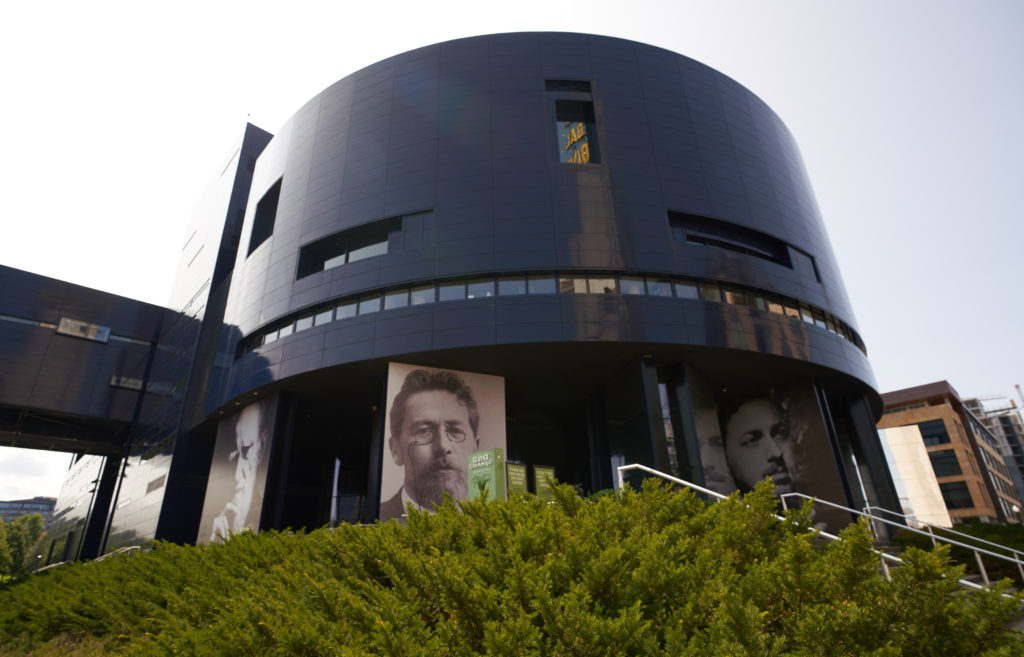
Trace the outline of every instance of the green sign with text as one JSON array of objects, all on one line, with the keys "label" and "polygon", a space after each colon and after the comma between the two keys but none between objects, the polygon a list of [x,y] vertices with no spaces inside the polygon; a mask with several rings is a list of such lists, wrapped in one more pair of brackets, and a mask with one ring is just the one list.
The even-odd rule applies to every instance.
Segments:
[{"label": "green sign with text", "polygon": [[533,466],[535,492],[540,499],[548,501],[553,501],[554,497],[552,488],[556,482],[555,475],[555,467],[537,466]]},{"label": "green sign with text", "polygon": [[468,469],[469,499],[483,498],[487,500],[506,499],[505,480],[505,468],[503,451],[499,447],[475,452],[469,456]]},{"label": "green sign with text", "polygon": [[524,464],[510,463],[506,463],[507,483],[509,497],[513,494],[528,494],[527,473],[527,466]]}]

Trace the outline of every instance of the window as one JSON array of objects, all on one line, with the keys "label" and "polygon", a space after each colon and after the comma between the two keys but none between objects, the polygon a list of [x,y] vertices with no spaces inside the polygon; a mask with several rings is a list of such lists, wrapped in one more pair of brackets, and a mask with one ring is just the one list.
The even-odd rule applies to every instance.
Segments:
[{"label": "window", "polygon": [[295,324],[295,332],[300,332],[307,329],[312,328],[314,320],[313,315],[309,315],[302,317],[298,318]]},{"label": "window", "polygon": [[376,221],[339,232],[306,245],[300,248],[297,277],[300,279],[310,275],[361,260],[386,254],[391,236],[401,232],[402,218],[398,217]]},{"label": "window", "polygon": [[338,320],[356,316],[358,307],[357,302],[350,302],[338,305],[336,311],[336,317]]},{"label": "window", "polygon": [[950,476],[962,474],[962,470],[957,459],[955,450],[949,448],[948,450],[932,451],[928,453],[935,475],[938,477]]},{"label": "window", "polygon": [[408,290],[399,290],[385,293],[384,298],[384,309],[387,310],[408,306],[409,294]]},{"label": "window", "polygon": [[974,506],[969,489],[966,482],[951,482],[947,483],[940,483],[939,487],[947,508],[952,509],[959,509],[970,508]]},{"label": "window", "polygon": [[626,295],[645,295],[644,281],[643,277],[636,277],[624,276],[620,278],[622,293]]},{"label": "window", "polygon": [[613,294],[618,292],[618,290],[615,278],[599,278],[591,277],[589,280],[589,290],[591,293],[606,294]]},{"label": "window", "polygon": [[748,299],[748,295],[745,291],[732,288],[723,288],[722,290],[726,303],[745,306],[752,306],[753,304],[752,299]]},{"label": "window", "polygon": [[381,310],[381,298],[378,294],[373,296],[364,298],[358,301],[358,314],[361,315],[377,312]]},{"label": "window", "polygon": [[950,443],[950,438],[945,426],[944,421],[940,419],[918,423],[918,428],[921,433],[923,441],[926,446],[930,446]]},{"label": "window", "polygon": [[590,81],[547,80],[544,85],[549,98],[553,100],[556,125],[556,141],[560,162],[568,164],[588,164],[600,162],[600,154],[598,145],[593,101]]},{"label": "window", "polygon": [[561,276],[559,279],[559,293],[570,293],[581,294],[587,292],[587,284],[586,277],[582,276]]},{"label": "window", "polygon": [[494,279],[470,280],[467,286],[467,299],[490,297],[494,296]]},{"label": "window", "polygon": [[410,295],[410,304],[414,306],[430,303],[434,303],[436,298],[436,291],[435,286],[431,285],[412,288]]},{"label": "window", "polygon": [[708,217],[673,211],[669,211],[668,215],[671,232],[674,240],[692,244],[699,244],[745,254],[792,268],[787,243],[769,235],[747,227]]},{"label": "window", "polygon": [[247,255],[251,255],[253,251],[269,238],[273,233],[280,194],[282,179],[278,179],[267,191],[257,204],[255,211],[252,230]]},{"label": "window", "polygon": [[523,276],[518,278],[498,278],[498,295],[505,296],[526,295],[526,280]]},{"label": "window", "polygon": [[557,143],[559,144],[559,158],[561,163],[580,164],[598,163],[600,159],[597,145],[593,103],[589,101],[567,100],[556,100]]},{"label": "window", "polygon": [[700,297],[697,285],[693,283],[683,282],[677,282],[675,285],[676,296],[680,298],[693,299],[699,299]]},{"label": "window", "polygon": [[649,277],[647,280],[647,293],[652,296],[671,297],[672,295],[672,284],[668,279],[662,278],[653,278]]},{"label": "window", "polygon": [[354,262],[376,256],[382,255],[387,253],[387,240],[385,236],[381,241],[368,244],[364,246],[357,247],[350,250],[347,255],[347,262]]},{"label": "window", "polygon": [[699,284],[699,290],[700,298],[705,301],[716,301],[720,302],[722,300],[721,293],[719,286],[715,284]]},{"label": "window", "polygon": [[529,294],[552,294],[556,293],[556,285],[554,276],[530,276],[528,279],[528,290]]},{"label": "window", "polygon": [[290,323],[284,326],[279,329],[278,334],[279,338],[284,338],[289,336],[293,333],[294,325]]},{"label": "window", "polygon": [[319,312],[315,315],[314,320],[314,324],[318,326],[329,323],[333,320],[333,307]]},{"label": "window", "polygon": [[439,294],[439,301],[443,302],[448,301],[461,300],[466,298],[466,286],[464,282],[460,281],[455,283],[446,283],[438,286]]},{"label": "window", "polygon": [[545,80],[545,89],[549,92],[578,92],[590,94],[591,90],[591,85],[589,81],[569,80]]}]

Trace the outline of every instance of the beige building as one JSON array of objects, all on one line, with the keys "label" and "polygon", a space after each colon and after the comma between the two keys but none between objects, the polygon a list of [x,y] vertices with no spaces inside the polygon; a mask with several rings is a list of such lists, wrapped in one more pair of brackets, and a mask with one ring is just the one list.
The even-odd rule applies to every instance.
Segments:
[{"label": "beige building", "polygon": [[914,426],[918,431],[952,524],[968,521],[993,522],[1021,522],[1021,502],[1003,458],[998,438],[981,423],[963,404],[954,388],[947,381],[933,383],[883,394],[884,414],[878,425],[879,430]]},{"label": "beige building", "polygon": [[925,523],[945,527],[952,527],[952,522],[919,429],[916,425],[911,425],[878,430],[899,498],[903,513],[912,518]]}]

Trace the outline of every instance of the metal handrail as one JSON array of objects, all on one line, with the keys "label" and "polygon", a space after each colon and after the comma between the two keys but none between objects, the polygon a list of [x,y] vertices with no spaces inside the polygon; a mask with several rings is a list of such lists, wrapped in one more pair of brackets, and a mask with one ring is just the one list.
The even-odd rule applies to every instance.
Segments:
[{"label": "metal handrail", "polygon": [[138,551],[142,549],[142,545],[131,545],[129,546],[125,546],[96,558],[94,561],[101,561],[112,556],[122,554]]},{"label": "metal handrail", "polygon": [[[619,490],[625,486],[624,472],[630,470],[637,470],[645,472],[721,500],[729,498],[728,496],[656,470],[638,463],[617,466]],[[891,579],[888,562],[902,565],[904,561],[897,556],[872,548],[873,552],[879,557],[884,575],[887,579]],[[849,511],[864,516],[864,513],[840,505],[795,493],[790,493],[786,495],[798,495],[822,504]],[[960,586],[977,590],[984,590],[989,585],[983,586],[961,578],[957,580]],[[818,536],[834,541],[842,540],[839,536],[812,528],[808,531],[814,532]],[[773,514],[778,521],[785,521],[786,518],[777,514]],[[783,504],[785,509],[785,500]]]},{"label": "metal handrail", "polygon": [[[932,529],[938,529],[944,533],[956,535],[973,542],[992,546],[999,549],[1008,551],[1014,555],[1012,559],[1016,564],[1023,583],[1024,581],[1024,560],[1021,559],[1024,554],[1019,550],[949,528],[924,521],[914,516],[897,512],[881,507],[868,505],[864,510],[874,519],[873,511],[880,511],[907,520],[912,518],[916,522],[928,528],[927,533],[933,545],[939,540],[951,545],[957,543],[941,536],[937,537]],[[979,553],[974,549],[976,559],[987,581],[987,573],[984,573],[984,567],[981,563]],[[995,555],[1004,560],[1012,560],[1007,555]],[[917,533],[924,533],[908,525],[906,528]],[[986,550],[985,554],[992,554]],[[880,518],[876,519],[885,520]]]},{"label": "metal handrail", "polygon": [[[877,522],[922,535],[929,536],[934,544],[936,537],[931,531],[925,531],[871,514],[825,501],[798,492],[792,492],[779,495],[782,499],[784,508],[786,508],[786,497],[797,497],[818,504],[822,504],[843,510],[859,516],[869,518],[872,524],[872,531],[875,531],[873,522]],[[981,557],[981,554],[1015,564],[1021,574],[1021,581],[1024,582],[1024,560],[998,553],[951,539],[939,538],[942,542],[969,550],[973,552],[981,575],[986,586],[990,587],[991,583]],[[1010,548],[997,544],[991,543],[999,548],[1014,551]]]},{"label": "metal handrail", "polygon": [[[1011,552],[1019,557],[1022,555],[1021,551],[1015,549],[1004,545],[980,538],[946,527],[922,520],[915,516],[908,514],[903,514],[883,507],[873,506],[868,506],[864,509],[867,514],[874,516],[873,511],[879,511],[908,520],[912,520],[921,525],[947,533],[956,535],[975,542],[988,545]],[[934,534],[932,536],[934,540]]]}]

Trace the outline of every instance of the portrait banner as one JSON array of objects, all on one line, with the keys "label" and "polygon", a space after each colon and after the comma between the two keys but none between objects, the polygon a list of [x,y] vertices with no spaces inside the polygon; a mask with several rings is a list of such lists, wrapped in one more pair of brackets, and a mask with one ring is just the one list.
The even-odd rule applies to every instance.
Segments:
[{"label": "portrait banner", "polygon": [[276,396],[247,405],[232,417],[226,418],[219,423],[197,540],[200,544],[222,540],[231,533],[259,529],[268,472],[268,465],[277,409]]},{"label": "portrait banner", "polygon": [[[777,495],[796,492],[845,506],[847,502],[825,424],[810,381],[799,380],[769,387],[751,394],[733,395],[720,391],[712,397],[703,391],[695,396],[695,412],[702,465],[708,487],[725,495],[737,489],[746,493],[765,477],[771,481]],[[815,513],[815,521],[831,530],[837,530],[850,522],[849,513],[833,511],[820,504]],[[793,498],[789,503],[798,507],[802,501]]]},{"label": "portrait banner", "polygon": [[469,495],[469,458],[473,453],[496,448],[504,451],[506,447],[504,378],[498,376],[390,362],[387,382],[384,453],[382,460],[379,520],[405,517],[407,505],[431,512],[447,495],[456,500],[467,499]]}]

